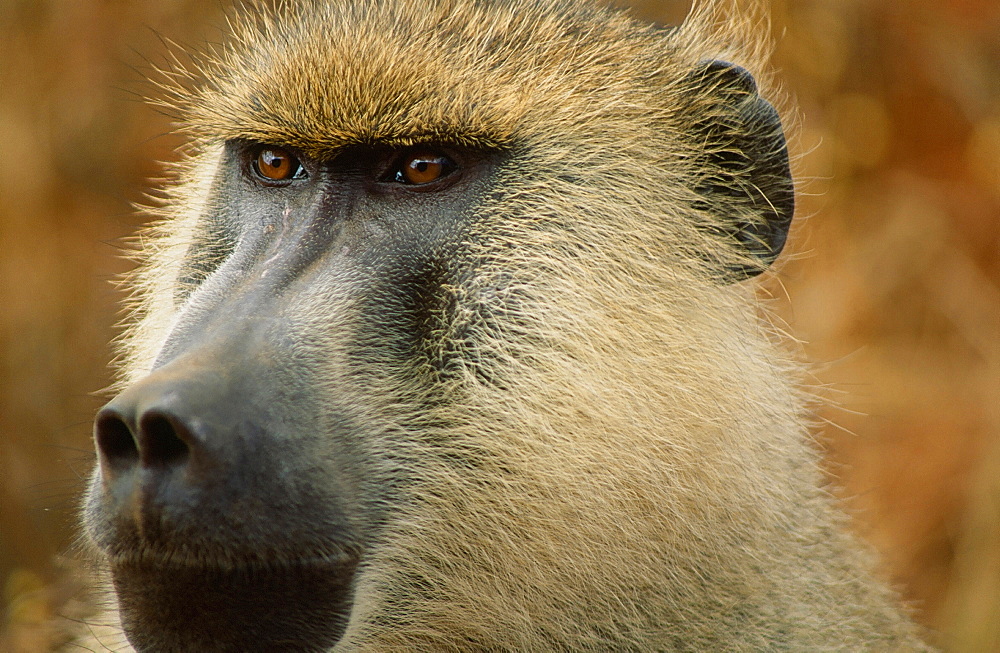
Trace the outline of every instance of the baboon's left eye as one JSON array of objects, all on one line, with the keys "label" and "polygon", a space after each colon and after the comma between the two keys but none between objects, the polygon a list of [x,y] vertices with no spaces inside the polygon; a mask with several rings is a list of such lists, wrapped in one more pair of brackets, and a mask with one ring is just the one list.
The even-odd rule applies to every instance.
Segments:
[{"label": "baboon's left eye", "polygon": [[257,151],[252,163],[255,173],[265,181],[280,182],[304,177],[304,170],[298,159],[286,150],[280,147],[264,146]]},{"label": "baboon's left eye", "polygon": [[447,156],[437,151],[420,149],[408,152],[403,155],[390,177],[393,182],[409,185],[425,185],[439,180],[449,175],[457,168],[457,164]]}]

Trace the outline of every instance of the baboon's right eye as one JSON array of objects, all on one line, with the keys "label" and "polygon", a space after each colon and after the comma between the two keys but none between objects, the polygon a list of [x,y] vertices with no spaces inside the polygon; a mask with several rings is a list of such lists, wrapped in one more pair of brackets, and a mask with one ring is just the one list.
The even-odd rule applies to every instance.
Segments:
[{"label": "baboon's right eye", "polygon": [[283,148],[271,146],[262,146],[257,150],[252,162],[253,171],[263,180],[267,182],[282,182],[305,177],[305,170],[297,158]]}]

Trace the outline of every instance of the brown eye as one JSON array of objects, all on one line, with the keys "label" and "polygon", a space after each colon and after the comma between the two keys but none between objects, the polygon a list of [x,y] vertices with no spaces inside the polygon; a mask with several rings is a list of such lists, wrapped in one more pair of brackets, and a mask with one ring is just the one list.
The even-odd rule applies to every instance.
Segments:
[{"label": "brown eye", "polygon": [[260,149],[253,162],[255,172],[264,179],[270,181],[285,181],[302,176],[302,167],[299,161],[285,149],[274,147],[265,147]]},{"label": "brown eye", "polygon": [[414,185],[422,185],[434,182],[448,175],[456,168],[456,164],[448,157],[438,152],[427,150],[419,150],[408,154],[403,157],[395,174],[394,181],[405,184]]}]

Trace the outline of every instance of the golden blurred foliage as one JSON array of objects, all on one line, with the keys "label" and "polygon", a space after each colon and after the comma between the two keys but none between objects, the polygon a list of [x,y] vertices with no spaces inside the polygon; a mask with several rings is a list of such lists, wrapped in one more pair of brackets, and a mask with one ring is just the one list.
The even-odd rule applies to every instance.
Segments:
[{"label": "golden blurred foliage", "polygon": [[[796,110],[792,140],[801,195],[789,253],[763,293],[814,362],[819,440],[828,451],[829,469],[861,531],[883,555],[886,571],[948,651],[1000,651],[1000,4],[994,0],[773,0],[774,67]],[[0,39],[6,47],[0,77],[0,394],[0,651],[48,651],[66,637],[52,616],[81,613],[58,555],[71,550],[76,508],[92,461],[89,422],[101,399],[93,394],[109,382],[107,367],[120,294],[107,281],[127,268],[117,248],[142,220],[130,208],[179,144],[167,120],[139,100],[153,91],[143,80],[148,66],[168,56],[161,34],[183,44],[220,40],[225,23],[219,4],[187,0],[0,0]],[[684,16],[687,2],[631,2],[638,16],[671,24]]]}]

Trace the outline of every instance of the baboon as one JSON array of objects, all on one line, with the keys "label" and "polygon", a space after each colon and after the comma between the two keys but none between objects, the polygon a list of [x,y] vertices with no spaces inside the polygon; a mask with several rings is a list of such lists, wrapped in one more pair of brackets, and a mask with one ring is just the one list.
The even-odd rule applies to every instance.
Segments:
[{"label": "baboon", "polygon": [[921,650],[919,633],[854,539],[824,485],[806,426],[808,397],[800,388],[800,369],[760,313],[749,280],[769,266],[783,247],[795,203],[785,139],[763,69],[768,40],[759,9],[698,5],[679,28],[643,25],[616,9],[567,0],[320,0],[242,11],[230,42],[194,59],[197,70],[166,70],[164,95],[193,142],[142,246],[133,324],[122,341],[121,393],[100,411],[94,423],[98,462],[84,507],[85,537],[108,581],[108,628],[127,637],[103,644],[143,651],[368,651]]}]

